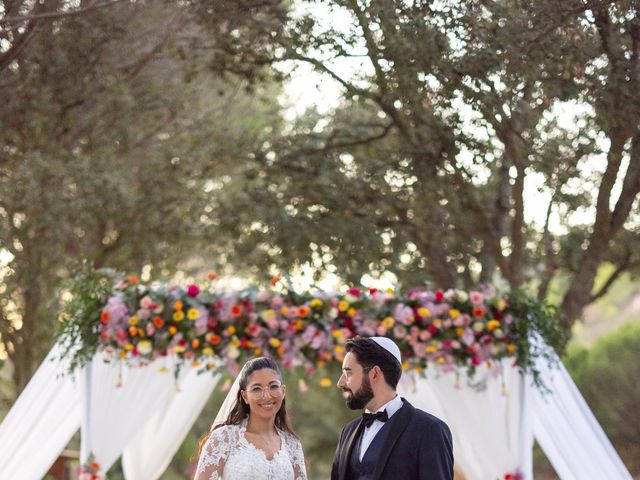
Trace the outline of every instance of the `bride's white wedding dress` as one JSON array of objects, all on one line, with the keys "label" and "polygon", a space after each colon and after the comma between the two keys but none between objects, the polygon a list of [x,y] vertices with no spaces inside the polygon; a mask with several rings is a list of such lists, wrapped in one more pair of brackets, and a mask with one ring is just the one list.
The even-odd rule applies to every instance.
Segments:
[{"label": "bride's white wedding dress", "polygon": [[214,430],[207,441],[201,453],[198,465],[198,473],[196,478],[204,480],[307,480],[306,472],[301,444],[293,435],[280,431],[281,447],[271,460],[267,459],[265,452],[255,446],[245,438],[247,420],[238,425],[225,425]]}]

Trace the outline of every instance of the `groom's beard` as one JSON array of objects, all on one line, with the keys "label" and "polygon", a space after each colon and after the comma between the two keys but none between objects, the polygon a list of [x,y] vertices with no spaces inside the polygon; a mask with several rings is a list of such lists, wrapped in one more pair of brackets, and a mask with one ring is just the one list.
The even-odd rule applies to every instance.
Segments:
[{"label": "groom's beard", "polygon": [[355,410],[363,409],[369,402],[374,396],[374,394],[368,377],[364,377],[361,386],[355,393],[348,389],[343,389],[344,392],[350,393],[346,401],[348,408]]}]

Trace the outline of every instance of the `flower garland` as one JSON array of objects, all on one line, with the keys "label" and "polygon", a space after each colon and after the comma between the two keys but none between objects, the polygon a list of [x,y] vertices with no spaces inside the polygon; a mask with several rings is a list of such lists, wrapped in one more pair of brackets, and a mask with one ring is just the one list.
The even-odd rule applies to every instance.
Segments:
[{"label": "flower garland", "polygon": [[552,346],[560,340],[560,332],[554,311],[518,292],[502,295],[489,287],[469,292],[458,290],[432,290],[422,287],[401,291],[352,288],[343,293],[309,292],[300,294],[292,291],[281,293],[253,288],[235,292],[221,291],[215,287],[215,273],[204,284],[183,286],[144,285],[134,276],[125,277],[113,272],[85,270],[70,285],[71,300],[65,305],[62,316],[62,338],[67,345],[67,354],[73,356],[72,369],[82,364],[97,351],[103,352],[105,361],[121,360],[128,363],[143,366],[161,357],[174,356],[178,358],[178,367],[186,363],[207,370],[220,366],[221,360],[232,368],[248,357],[266,355],[278,359],[286,367],[303,366],[308,374],[331,361],[341,362],[345,354],[344,343],[353,336],[386,336],[394,340],[401,349],[404,369],[422,372],[430,365],[436,365],[445,372],[461,370],[472,376],[477,366],[513,357],[514,364],[533,371],[536,380],[533,358],[545,352],[536,351],[529,342],[530,333],[537,330]]}]

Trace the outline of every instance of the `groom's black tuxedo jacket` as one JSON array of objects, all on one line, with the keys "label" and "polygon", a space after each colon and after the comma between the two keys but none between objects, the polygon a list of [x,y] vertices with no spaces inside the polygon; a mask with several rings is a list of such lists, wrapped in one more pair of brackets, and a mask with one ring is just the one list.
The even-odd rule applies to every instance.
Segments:
[{"label": "groom's black tuxedo jacket", "polygon": [[[393,416],[398,416],[390,426],[391,428],[383,446],[374,473],[373,480],[453,480],[453,460],[452,437],[448,426],[438,418],[414,407],[403,398],[403,406]],[[364,429],[362,418],[360,417],[347,424],[342,431],[332,467],[331,480],[348,480],[348,471],[351,453]]]}]

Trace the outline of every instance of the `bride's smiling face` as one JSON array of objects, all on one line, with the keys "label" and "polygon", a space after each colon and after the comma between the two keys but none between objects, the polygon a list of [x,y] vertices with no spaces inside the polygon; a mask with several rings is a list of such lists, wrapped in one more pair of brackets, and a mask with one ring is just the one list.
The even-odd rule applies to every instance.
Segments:
[{"label": "bride's smiling face", "polygon": [[251,414],[257,415],[265,418],[274,417],[280,409],[284,400],[286,387],[283,384],[278,374],[274,371],[270,369],[263,369],[253,372],[249,377],[247,383],[247,388],[241,392],[244,400],[250,407]]}]

